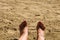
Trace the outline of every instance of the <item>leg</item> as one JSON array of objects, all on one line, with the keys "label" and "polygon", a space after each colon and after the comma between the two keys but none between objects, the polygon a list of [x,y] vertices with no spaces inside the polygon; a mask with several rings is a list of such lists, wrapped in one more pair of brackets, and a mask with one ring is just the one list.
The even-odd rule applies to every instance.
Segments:
[{"label": "leg", "polygon": [[44,40],[44,32],[45,28],[43,24],[40,22],[38,22],[37,27],[37,40]]},{"label": "leg", "polygon": [[19,26],[20,33],[20,37],[19,40],[27,40],[28,36],[28,29],[26,21],[22,22]]}]

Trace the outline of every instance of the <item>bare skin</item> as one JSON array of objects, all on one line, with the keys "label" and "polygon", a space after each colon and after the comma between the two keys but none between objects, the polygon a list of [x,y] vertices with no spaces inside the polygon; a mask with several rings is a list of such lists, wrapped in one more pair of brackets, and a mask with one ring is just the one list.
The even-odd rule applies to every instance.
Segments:
[{"label": "bare skin", "polygon": [[38,22],[37,27],[37,40],[44,40],[44,32],[45,28],[43,24],[40,22]]},{"label": "bare skin", "polygon": [[19,26],[20,33],[20,37],[19,40],[27,40],[28,36],[28,29],[26,21],[22,22]]},{"label": "bare skin", "polygon": [[[20,33],[20,37],[19,40],[28,40],[28,31],[27,22],[26,21],[22,22],[19,26]],[[38,22],[37,27],[37,40],[44,40],[44,32],[45,28],[43,24],[40,22]]]}]

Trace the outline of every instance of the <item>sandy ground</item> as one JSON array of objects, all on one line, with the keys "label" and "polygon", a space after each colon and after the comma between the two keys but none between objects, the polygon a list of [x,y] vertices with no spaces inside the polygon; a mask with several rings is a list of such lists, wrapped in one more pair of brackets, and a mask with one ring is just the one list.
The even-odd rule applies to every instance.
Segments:
[{"label": "sandy ground", "polygon": [[29,38],[27,39],[32,40],[36,40],[36,35],[37,37],[36,32],[36,26],[38,21],[44,22],[42,23],[44,24],[46,28],[45,33],[45,40],[60,40],[60,0],[0,0],[0,40],[14,40],[19,39],[19,23],[20,25],[22,21],[27,20],[28,25],[29,29]]}]

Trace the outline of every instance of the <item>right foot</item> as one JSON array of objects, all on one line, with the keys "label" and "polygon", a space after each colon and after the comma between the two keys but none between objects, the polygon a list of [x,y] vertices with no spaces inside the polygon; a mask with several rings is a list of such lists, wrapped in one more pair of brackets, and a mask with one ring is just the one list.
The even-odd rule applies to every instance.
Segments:
[{"label": "right foot", "polygon": [[45,28],[43,24],[40,22],[38,22],[37,27],[37,40],[44,40],[44,32]]}]

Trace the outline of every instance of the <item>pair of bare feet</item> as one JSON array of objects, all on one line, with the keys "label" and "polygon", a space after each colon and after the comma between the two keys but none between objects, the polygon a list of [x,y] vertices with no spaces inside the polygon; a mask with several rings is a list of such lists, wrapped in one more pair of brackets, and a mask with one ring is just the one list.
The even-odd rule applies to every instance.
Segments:
[{"label": "pair of bare feet", "polygon": [[[28,22],[24,21],[19,25],[20,35],[20,36],[19,40],[28,40],[28,30],[27,23]],[[37,40],[44,40],[44,32],[45,28],[43,24],[40,22],[38,22],[37,25]]]}]

